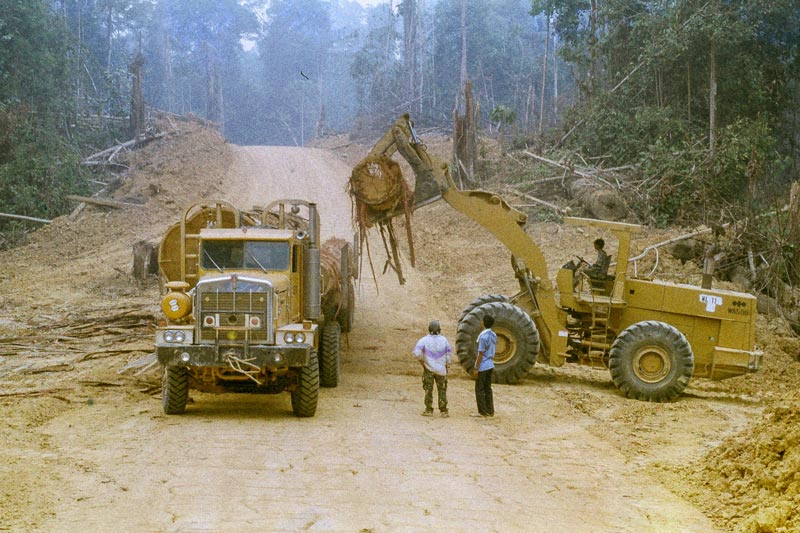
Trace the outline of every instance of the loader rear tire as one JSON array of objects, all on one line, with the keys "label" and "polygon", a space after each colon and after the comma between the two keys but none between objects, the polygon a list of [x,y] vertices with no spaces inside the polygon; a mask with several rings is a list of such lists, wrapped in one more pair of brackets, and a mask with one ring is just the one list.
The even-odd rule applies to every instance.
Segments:
[{"label": "loader rear tire", "polygon": [[338,386],[340,375],[340,326],[338,322],[329,322],[324,325],[322,329],[319,361],[320,371],[320,384],[322,387],[331,388]]},{"label": "loader rear tire", "polygon": [[295,416],[300,417],[311,417],[315,415],[318,403],[320,379],[319,378],[319,365],[317,352],[313,347],[310,351],[308,364],[299,371],[297,388],[291,394],[292,409]]},{"label": "loader rear tire", "polygon": [[180,414],[184,413],[188,398],[189,387],[188,372],[187,367],[165,366],[162,375],[162,406],[165,414]]},{"label": "loader rear tire", "polygon": [[613,381],[626,397],[643,401],[660,402],[670,401],[679,396],[686,388],[694,372],[694,357],[688,341],[680,331],[668,324],[656,321],[645,321],[634,324],[623,330],[613,343],[609,352],[609,368]]},{"label": "loader rear tire", "polygon": [[468,373],[473,370],[477,357],[477,339],[483,328],[483,317],[490,313],[495,319],[493,329],[497,335],[497,344],[494,362],[493,382],[504,384],[514,384],[519,382],[535,364],[538,356],[540,341],[538,330],[532,320],[521,308],[504,301],[493,301],[476,306],[458,324],[456,340],[456,349],[461,364]]},{"label": "loader rear tire", "polygon": [[483,295],[475,299],[462,310],[459,322],[463,320],[472,310],[479,306],[487,303],[496,302],[508,302],[509,300],[508,296],[497,294],[486,294],[488,295]]}]

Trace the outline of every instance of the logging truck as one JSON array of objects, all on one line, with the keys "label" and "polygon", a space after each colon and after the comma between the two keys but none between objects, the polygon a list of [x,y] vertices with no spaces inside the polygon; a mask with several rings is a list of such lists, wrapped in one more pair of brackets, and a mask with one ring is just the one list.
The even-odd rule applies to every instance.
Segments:
[{"label": "logging truck", "polygon": [[337,387],[339,380],[339,332],[351,330],[354,309],[353,280],[355,261],[350,244],[340,239],[331,239],[320,245],[320,218],[315,204],[301,200],[278,200],[261,209],[244,213],[225,201],[195,204],[186,209],[179,222],[168,228],[159,246],[158,262],[163,318],[156,329],[155,344],[158,361],[163,365],[162,402],[165,414],[184,413],[190,388],[205,392],[291,393],[292,411],[301,418],[315,415],[320,387]]},{"label": "logging truck", "polygon": [[[554,287],[541,249],[524,230],[528,215],[510,206],[502,197],[487,191],[458,189],[451,178],[447,164],[431,156],[416,134],[408,115],[403,115],[354,169],[350,188],[361,213],[367,213],[367,224],[391,225],[391,219],[403,213],[396,206],[412,203],[416,207],[441,199],[488,230],[510,250],[512,267],[520,289],[516,295],[487,294],[466,305],[458,321],[456,344],[459,361],[469,373],[476,362],[476,341],[485,315],[492,314],[498,338],[493,379],[500,383],[515,383],[521,380],[537,361],[556,367],[572,363],[610,370],[612,381],[626,397],[648,401],[669,401],[680,395],[694,376],[718,380],[753,372],[758,370],[762,353],[755,348],[756,298],[751,294],[659,281],[628,272],[631,235],[642,228],[634,224],[566,217],[567,224],[589,226],[616,236],[616,266],[614,271],[588,276],[573,261],[558,270]],[[389,158],[398,151],[414,170],[417,185],[408,198],[392,202],[376,191],[397,190],[386,183],[399,175],[399,166]]]}]

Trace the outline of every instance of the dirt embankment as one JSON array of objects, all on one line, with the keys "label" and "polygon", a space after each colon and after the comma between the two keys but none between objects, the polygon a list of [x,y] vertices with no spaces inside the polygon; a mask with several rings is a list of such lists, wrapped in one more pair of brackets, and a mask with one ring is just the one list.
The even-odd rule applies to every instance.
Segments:
[{"label": "dirt embankment", "polygon": [[[138,283],[130,278],[131,244],[142,239],[156,240],[191,202],[222,197],[245,207],[271,199],[313,192],[331,213],[340,208],[346,172],[367,150],[341,139],[327,141],[328,151],[244,148],[227,145],[216,132],[182,122],[182,132],[146,147],[130,157],[133,170],[114,192],[114,198],[142,202],[142,207],[108,211],[87,208],[73,219],[66,217],[32,234],[28,245],[0,254],[0,530],[75,531],[114,523],[132,530],[301,529],[381,531],[436,528],[522,530],[534,523],[554,531],[700,531],[716,527],[731,531],[800,531],[800,479],[797,392],[800,344],[778,320],[759,317],[758,341],[766,353],[761,372],[722,382],[695,381],[674,404],[648,404],[623,399],[613,387],[606,372],[582,368],[537,368],[517,387],[497,387],[498,418],[481,426],[466,415],[472,407],[471,382],[458,370],[450,382],[451,420],[422,420],[417,367],[408,359],[408,346],[436,316],[452,340],[461,308],[479,294],[516,292],[506,250],[481,228],[439,203],[417,211],[412,222],[418,263],[403,288],[384,267],[380,239],[370,241],[376,282],[365,259],[357,303],[356,330],[344,340],[343,386],[323,392],[317,418],[303,422],[289,416],[284,397],[238,398],[195,395],[185,418],[161,415],[157,373],[118,370],[152,350],[152,325],[159,309],[156,282]],[[547,258],[552,273],[575,254],[590,255],[592,235],[551,221],[528,226]],[[698,281],[697,268],[662,259],[658,276],[679,281]],[[681,232],[646,231],[633,242],[635,251]],[[309,185],[295,158],[304,159],[323,180]],[[494,521],[482,521],[473,510],[479,501]],[[351,231],[338,213],[336,234]]]}]

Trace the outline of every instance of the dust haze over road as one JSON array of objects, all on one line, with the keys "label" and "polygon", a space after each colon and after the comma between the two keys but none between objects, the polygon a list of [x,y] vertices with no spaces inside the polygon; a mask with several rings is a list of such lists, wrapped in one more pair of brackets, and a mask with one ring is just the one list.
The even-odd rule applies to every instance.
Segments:
[{"label": "dust haze over road", "polygon": [[[116,374],[124,359],[91,360],[92,366],[76,366],[69,372],[15,378],[13,371],[22,360],[9,358],[0,367],[3,386],[58,386],[63,399],[35,396],[3,401],[3,450],[0,459],[0,530],[65,531],[394,531],[398,530],[587,531],[716,531],[711,519],[669,487],[660,465],[696,457],[708,446],[709,432],[725,433],[742,426],[758,409],[749,401],[710,406],[700,395],[667,405],[643,404],[620,397],[604,373],[583,369],[563,373],[537,367],[519,386],[495,386],[497,417],[474,420],[473,383],[454,362],[448,390],[451,419],[423,418],[421,376],[409,353],[430,318],[439,318],[452,343],[459,309],[477,295],[497,291],[495,276],[513,277],[501,249],[441,203],[415,212],[414,227],[419,262],[402,288],[390,271],[384,276],[381,240],[374,237],[369,245],[377,280],[365,260],[358,290],[354,330],[342,339],[342,374],[339,388],[321,390],[317,416],[303,420],[292,416],[289,395],[265,396],[192,394],[185,416],[164,416],[158,395]],[[333,150],[232,146],[223,176],[195,173],[193,185],[244,208],[279,198],[303,198],[319,203],[322,237],[352,238],[351,205],[345,189],[352,161]],[[102,264],[102,246],[61,263],[74,280],[93,275],[83,295],[64,290],[65,308],[49,312],[80,312],[105,284],[120,305],[157,307],[158,291],[154,284],[130,291],[118,270],[126,267],[121,249],[116,264]],[[4,267],[21,270],[12,279],[32,286],[57,264],[45,264],[28,275],[10,256],[3,256]],[[171,188],[158,194],[169,201],[155,212],[162,215],[192,203],[181,197],[177,177]],[[174,218],[157,220],[128,238],[158,235]],[[496,254],[484,272],[474,271],[474,248]],[[16,306],[31,304],[20,287],[2,293]],[[134,213],[116,213],[103,223],[114,225],[114,217],[142,217]],[[35,325],[33,315],[19,319],[19,328]],[[66,286],[70,276],[53,280]]]}]

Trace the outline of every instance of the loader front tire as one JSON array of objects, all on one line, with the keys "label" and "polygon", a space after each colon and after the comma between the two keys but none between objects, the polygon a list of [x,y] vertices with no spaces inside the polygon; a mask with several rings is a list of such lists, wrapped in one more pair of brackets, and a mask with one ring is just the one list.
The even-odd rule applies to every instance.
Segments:
[{"label": "loader front tire", "polygon": [[319,365],[317,351],[312,348],[309,354],[309,360],[307,365],[301,368],[298,374],[298,381],[297,388],[291,394],[292,409],[295,416],[300,417],[311,417],[315,415],[318,403],[320,379],[319,378]]},{"label": "loader front tire", "polygon": [[319,359],[320,371],[320,385],[323,387],[332,388],[338,386],[340,375],[340,326],[338,322],[329,322],[324,325],[322,329],[320,353]]},{"label": "loader front tire", "polygon": [[626,397],[643,401],[660,402],[670,401],[677,397],[686,389],[694,371],[694,358],[691,347],[683,334],[671,325],[656,321],[643,321],[632,325],[622,331],[612,344],[609,353],[609,369],[614,383]]},{"label": "loader front tire", "polygon": [[475,299],[462,310],[459,322],[463,320],[472,310],[479,306],[487,303],[498,302],[507,302],[510,300],[507,296],[499,294],[486,294],[488,295],[483,295]]},{"label": "loader front tire", "polygon": [[187,367],[165,366],[162,375],[162,406],[165,414],[180,414],[184,413],[188,398],[189,388],[188,371]]},{"label": "loader front tire", "polygon": [[497,343],[494,361],[495,367],[492,381],[502,384],[514,384],[519,382],[535,364],[538,356],[540,341],[538,330],[528,315],[519,307],[504,301],[493,301],[476,306],[458,324],[456,340],[457,354],[462,365],[468,373],[473,370],[477,357],[477,339],[483,328],[483,317],[489,313],[495,320],[493,328],[497,336]]}]

